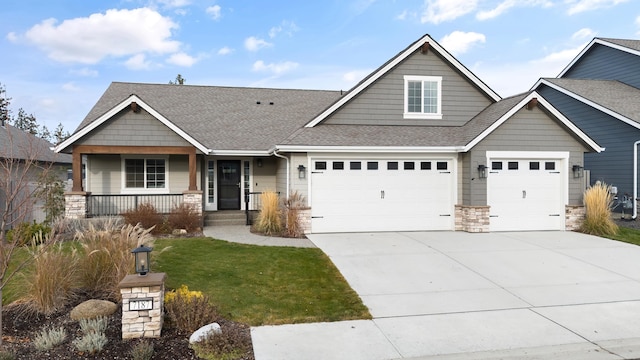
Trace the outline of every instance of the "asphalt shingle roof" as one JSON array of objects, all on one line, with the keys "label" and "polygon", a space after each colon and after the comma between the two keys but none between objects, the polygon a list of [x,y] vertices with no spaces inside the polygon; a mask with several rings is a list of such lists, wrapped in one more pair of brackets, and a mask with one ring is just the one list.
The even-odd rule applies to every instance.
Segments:
[{"label": "asphalt shingle roof", "polygon": [[629,48],[630,49],[640,51],[640,40],[626,39],[604,38],[599,38],[599,39],[618,45]]},{"label": "asphalt shingle roof", "polygon": [[46,162],[63,163],[72,163],[72,155],[56,153],[50,149],[54,146],[47,141],[10,125],[6,124],[0,127],[0,158],[19,159],[28,159]]},{"label": "asphalt shingle roof", "polygon": [[546,78],[545,80],[578,95],[599,105],[634,121],[640,123],[640,102],[637,101],[640,99],[640,89],[630,86],[618,81],[612,80],[564,79],[566,78]]}]

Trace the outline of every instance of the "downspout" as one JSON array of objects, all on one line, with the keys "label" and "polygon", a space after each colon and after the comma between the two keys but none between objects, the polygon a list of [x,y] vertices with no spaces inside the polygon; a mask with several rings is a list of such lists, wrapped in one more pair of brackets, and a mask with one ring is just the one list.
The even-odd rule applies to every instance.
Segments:
[{"label": "downspout", "polygon": [[638,146],[640,143],[640,141],[636,141],[633,146],[634,146],[633,152],[634,156],[633,171],[633,197],[632,201],[633,205],[633,213],[632,218],[634,221],[637,217],[637,201],[636,201],[638,194]]},{"label": "downspout", "polygon": [[286,161],[286,192],[285,197],[286,195],[287,197],[290,192],[290,160],[288,157],[278,154],[278,150],[276,149],[275,148],[273,152],[274,156],[287,160]]}]

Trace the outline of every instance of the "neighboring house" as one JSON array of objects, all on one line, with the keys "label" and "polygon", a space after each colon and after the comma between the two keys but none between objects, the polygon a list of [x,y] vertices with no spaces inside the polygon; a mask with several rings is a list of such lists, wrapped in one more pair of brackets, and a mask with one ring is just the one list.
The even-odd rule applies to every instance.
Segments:
[{"label": "neighboring house", "polygon": [[617,188],[617,194],[620,201],[616,203],[617,210],[632,214],[634,220],[637,215],[637,204],[633,199],[638,199],[638,144],[640,144],[640,40],[630,40],[594,38],[568,66],[555,78],[542,78],[534,85],[533,89],[543,95],[550,103],[599,144],[607,149],[603,154],[585,154],[585,167],[590,173],[590,182],[602,181]]},{"label": "neighboring house", "polygon": [[[178,201],[193,203],[204,212],[245,209],[244,194],[272,189],[285,196],[295,191],[305,196],[309,209],[305,214],[309,232],[444,230],[485,231],[534,230],[562,230],[576,227],[570,218],[582,209],[583,181],[571,169],[583,166],[583,153],[604,150],[535,91],[503,99],[426,34],[388,61],[347,92],[123,83],[112,83],[71,137],[57,147],[55,151],[73,153],[74,176],[73,191],[67,194],[67,216],[76,217],[117,212],[130,205],[123,205],[122,198],[151,201],[166,210],[168,204]],[[86,189],[78,172],[86,156]]]},{"label": "neighboring house", "polygon": [[71,156],[67,154],[59,154],[52,151],[53,144],[3,122],[0,126],[0,225],[4,216],[5,230],[11,229],[20,222],[27,221],[43,222],[46,217],[42,199],[33,199],[33,193],[38,186],[38,180],[43,171],[53,171],[60,180],[67,182],[67,173],[71,168]]}]

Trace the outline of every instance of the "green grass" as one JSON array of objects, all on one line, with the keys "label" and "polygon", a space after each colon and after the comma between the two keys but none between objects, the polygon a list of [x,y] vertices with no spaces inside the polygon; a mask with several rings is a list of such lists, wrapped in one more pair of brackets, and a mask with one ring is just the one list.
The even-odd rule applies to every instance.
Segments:
[{"label": "green grass", "polygon": [[[152,271],[167,273],[167,288],[172,289],[184,284],[191,290],[198,290],[207,294],[222,314],[232,320],[255,325],[334,321],[354,319],[369,319],[371,316],[359,297],[350,287],[339,272],[324,253],[318,249],[282,247],[267,247],[238,244],[207,238],[192,238],[188,239],[157,239],[153,255],[157,261]],[[171,248],[161,252],[157,251],[167,247]]]},{"label": "green grass", "polygon": [[619,227],[617,233],[613,235],[607,236],[607,238],[637,245],[640,245],[640,230],[634,229],[633,228]]}]

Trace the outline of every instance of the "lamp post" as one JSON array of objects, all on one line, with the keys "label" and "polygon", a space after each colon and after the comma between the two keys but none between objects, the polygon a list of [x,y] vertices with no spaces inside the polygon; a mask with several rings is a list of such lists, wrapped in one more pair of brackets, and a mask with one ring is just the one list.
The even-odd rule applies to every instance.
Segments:
[{"label": "lamp post", "polygon": [[145,276],[150,270],[150,253],[153,249],[142,245],[138,247],[131,251],[135,257],[135,269],[136,273],[140,276]]}]

